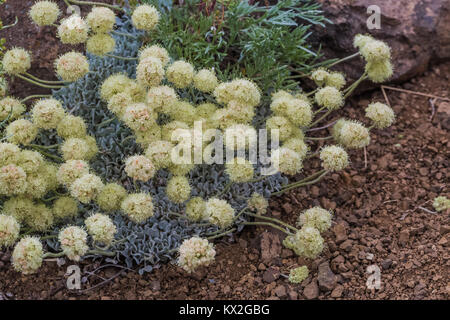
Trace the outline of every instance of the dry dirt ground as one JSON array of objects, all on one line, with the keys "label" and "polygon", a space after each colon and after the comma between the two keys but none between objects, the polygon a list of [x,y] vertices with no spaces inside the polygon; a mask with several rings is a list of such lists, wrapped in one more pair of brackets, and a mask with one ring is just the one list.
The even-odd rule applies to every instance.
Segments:
[{"label": "dry dirt ground", "polygon": [[[387,130],[375,130],[372,135],[372,143],[367,149],[367,163],[362,151],[351,152],[352,166],[343,172],[331,175],[316,185],[298,190],[271,200],[269,215],[293,223],[300,212],[314,205],[319,205],[334,210],[334,225],[325,235],[326,247],[320,257],[313,261],[300,258],[281,246],[282,236],[277,230],[262,228],[248,228],[242,233],[216,242],[217,258],[213,266],[188,276],[174,265],[163,265],[150,274],[140,275],[132,271],[85,261],[79,263],[86,280],[81,291],[69,291],[65,285],[67,264],[59,267],[55,260],[47,260],[37,275],[23,276],[12,269],[9,262],[10,252],[0,252],[0,299],[276,299],[450,299],[450,212],[432,213],[431,201],[438,195],[450,195],[446,184],[449,180],[450,102],[438,101],[431,102],[427,97],[387,90],[387,94],[397,117],[396,123]],[[9,45],[23,46],[34,51],[33,73],[43,78],[50,79],[53,59],[60,53],[68,50],[57,45],[52,28],[41,30],[27,27],[29,22],[22,18],[14,32],[5,33]],[[450,62],[434,67],[423,75],[396,87],[450,98]],[[341,116],[363,119],[364,107],[371,101],[385,101],[381,91],[377,90],[350,100],[346,107],[328,121]],[[6,24],[13,21],[15,14],[24,17],[31,1],[9,0],[11,8],[0,11],[0,16]],[[290,269],[305,264],[310,268],[310,275],[303,283],[296,285],[290,284],[285,277]],[[380,269],[381,289],[368,289],[366,283],[370,275],[366,268],[373,265]],[[40,91],[16,79],[12,86],[12,94],[21,97]],[[317,159],[312,159],[305,169],[318,166]]]}]

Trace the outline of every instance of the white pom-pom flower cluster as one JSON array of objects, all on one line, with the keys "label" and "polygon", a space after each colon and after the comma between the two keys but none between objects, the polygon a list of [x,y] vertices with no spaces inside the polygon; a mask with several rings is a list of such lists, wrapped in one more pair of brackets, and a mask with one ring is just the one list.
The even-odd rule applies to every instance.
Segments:
[{"label": "white pom-pom flower cluster", "polygon": [[140,49],[139,54],[139,61],[141,61],[149,57],[151,57],[159,59],[164,67],[169,63],[170,59],[169,55],[166,49],[163,48],[158,45],[151,45]]},{"label": "white pom-pom flower cluster", "polygon": [[444,211],[450,209],[450,199],[444,196],[439,196],[435,198],[433,202],[433,206],[435,209],[435,210],[439,212]]},{"label": "white pom-pom flower cluster", "polygon": [[252,180],[254,176],[254,169],[253,164],[249,161],[243,158],[236,157],[236,158],[226,164],[226,168],[225,171],[229,177],[231,181],[239,183],[248,182]]},{"label": "white pom-pom flower cluster", "polygon": [[227,201],[216,198],[211,198],[206,202],[206,206],[205,215],[209,222],[220,227],[221,228],[225,228],[229,226],[233,223],[235,211]]},{"label": "white pom-pom flower cluster", "polygon": [[395,120],[395,115],[393,110],[388,106],[382,103],[376,102],[377,103],[372,103],[368,105],[368,106],[365,110],[367,118],[371,119],[375,127],[381,129],[386,128],[392,125]]},{"label": "white pom-pom flower cluster", "polygon": [[315,100],[319,106],[325,107],[329,110],[334,110],[338,109],[343,106],[344,102],[344,99],[342,94],[339,90],[334,87],[330,86],[326,86],[326,87],[319,89],[317,93],[315,95]]},{"label": "white pom-pom flower cluster", "polygon": [[49,1],[38,1],[30,8],[29,13],[30,18],[39,26],[46,26],[54,24],[58,18],[60,12],[58,6],[55,2]]},{"label": "white pom-pom flower cluster", "polygon": [[[10,143],[0,143],[0,196],[13,197],[5,202],[6,204],[17,196],[21,198],[39,199],[44,196],[47,192],[55,190],[59,186],[56,177],[57,167],[45,160],[39,152],[30,150],[21,150],[17,145]],[[47,215],[47,210],[45,206],[38,208],[33,203],[31,207],[37,211],[35,215],[27,215],[26,224],[33,229],[45,229],[53,224],[51,219],[44,218],[47,222],[43,224],[37,221],[42,219],[41,214]],[[25,130],[22,132],[17,132],[17,137],[22,137],[28,134]],[[20,219],[16,216],[21,223],[25,218],[22,214]],[[13,121],[12,125],[16,124]]]},{"label": "white pom-pom flower cluster", "polygon": [[324,86],[328,86],[336,88],[338,90],[340,90],[345,86],[346,82],[345,78],[343,74],[338,72],[329,72],[329,71],[322,68],[321,68],[314,70],[311,74],[311,79],[315,82],[317,86],[321,87]]},{"label": "white pom-pom flower cluster", "polygon": [[334,171],[339,171],[344,169],[348,166],[349,162],[347,153],[342,147],[338,146],[326,146],[321,150],[320,154],[320,158],[322,161],[322,165],[325,170]]},{"label": "white pom-pom flower cluster", "polygon": [[22,48],[14,48],[5,52],[3,56],[2,63],[3,68],[6,73],[13,76],[15,75],[22,74],[28,71],[31,67],[31,57],[30,53]]},{"label": "white pom-pom flower cluster", "polygon": [[208,266],[214,261],[216,252],[215,252],[213,244],[209,243],[207,239],[203,239],[198,237],[193,237],[184,241],[179,248],[179,252],[178,265],[186,271],[186,272],[191,273],[195,271],[198,267],[203,266]]},{"label": "white pom-pom flower cluster", "polygon": [[87,244],[87,235],[86,231],[79,227],[75,226],[65,227],[58,235],[58,239],[61,245],[61,247],[64,253],[69,259],[74,261],[78,261],[88,252],[89,248]]},{"label": "white pom-pom flower cluster", "polygon": [[141,223],[145,222],[148,218],[152,217],[154,213],[154,208],[151,196],[145,193],[137,193],[135,194],[131,194],[125,197],[121,204],[121,208],[124,213],[128,216],[128,218],[136,223]]},{"label": "white pom-pom flower cluster", "polygon": [[176,61],[169,66],[167,70],[167,79],[171,82],[178,88],[184,88],[188,87],[192,83],[194,75],[194,68],[189,62],[181,61]]},{"label": "white pom-pom flower cluster", "polygon": [[255,211],[258,215],[262,215],[266,214],[269,204],[268,200],[260,194],[257,193],[253,193],[251,197],[248,201],[248,208],[251,210]]},{"label": "white pom-pom flower cluster", "polygon": [[20,101],[20,100],[10,97],[6,97],[0,100],[0,121],[3,121],[7,119],[12,120],[14,120],[18,118],[18,117],[26,111],[25,107]]},{"label": "white pom-pom flower cluster", "polygon": [[[284,95],[276,94],[274,95],[270,107],[273,112],[278,116],[288,120],[288,127],[292,126],[307,127],[311,123],[313,116],[311,105],[309,100],[295,97],[288,93],[282,94]],[[285,138],[287,139],[289,136],[288,134]]]},{"label": "white pom-pom flower cluster", "polygon": [[115,26],[116,17],[114,13],[111,9],[104,7],[93,7],[90,13],[86,16],[86,21],[92,31],[96,33],[107,33],[113,30],[114,24]]},{"label": "white pom-pom flower cluster", "polygon": [[58,58],[55,62],[55,66],[57,74],[61,77],[62,80],[67,81],[75,81],[81,78],[86,75],[89,71],[89,64],[86,57],[82,54],[77,52],[70,52],[65,54]]},{"label": "white pom-pom flower cluster", "polygon": [[294,175],[298,173],[302,170],[303,166],[302,158],[300,154],[288,148],[284,147],[280,147],[272,152],[271,158],[271,162],[274,167],[278,171],[287,175]]},{"label": "white pom-pom flower cluster", "polygon": [[290,271],[289,278],[289,282],[297,284],[301,283],[304,280],[308,277],[309,273],[307,266],[303,266],[301,267],[295,268]]},{"label": "white pom-pom flower cluster", "polygon": [[218,80],[213,70],[203,69],[197,72],[193,77],[194,87],[203,92],[212,92],[218,85]]},{"label": "white pom-pom flower cluster", "polygon": [[369,130],[357,121],[353,120],[347,120],[341,119],[334,125],[333,130],[333,134],[334,138],[337,142],[345,147],[350,148],[362,148],[367,146],[370,142],[370,134]]},{"label": "white pom-pom flower cluster", "polygon": [[20,225],[14,217],[8,215],[0,214],[0,248],[4,247],[8,247],[14,244],[18,238],[19,236],[20,229]]},{"label": "white pom-pom flower cluster", "polygon": [[89,27],[85,20],[78,15],[74,14],[67,18],[63,19],[58,27],[58,35],[62,43],[66,44],[70,44],[74,45],[83,43],[87,41],[88,37]]},{"label": "white pom-pom flower cluster", "polygon": [[134,11],[132,15],[132,22],[136,28],[141,30],[150,31],[154,29],[158,23],[159,19],[159,13],[155,7],[151,5],[139,5]]},{"label": "white pom-pom flower cluster", "polygon": [[199,221],[205,218],[206,210],[206,202],[200,197],[193,197],[187,202],[186,207],[186,215],[189,220],[194,221]]},{"label": "white pom-pom flower cluster", "polygon": [[167,195],[170,200],[175,203],[182,203],[189,199],[190,194],[191,192],[191,188],[189,184],[189,180],[186,177],[182,176],[173,176],[173,177],[169,179],[166,190]]},{"label": "white pom-pom flower cluster", "polygon": [[314,207],[305,211],[299,215],[297,225],[302,226],[308,226],[316,228],[319,232],[323,232],[327,230],[331,227],[332,217],[331,212],[320,207]]},{"label": "white pom-pom flower cluster", "polygon": [[393,68],[390,60],[391,58],[391,54],[389,46],[385,43],[381,41],[375,39],[370,36],[360,34],[355,36],[354,42],[354,46],[359,49],[360,54],[363,56],[367,63],[365,69],[367,76],[368,74],[369,79],[376,83],[384,82],[390,78],[393,74]]},{"label": "white pom-pom flower cluster", "polygon": [[133,178],[134,180],[138,180],[146,182],[154,176],[155,172],[155,167],[149,159],[144,156],[130,156],[125,162],[125,171],[129,177]]},{"label": "white pom-pom flower cluster", "polygon": [[85,220],[85,224],[88,232],[92,237],[93,241],[109,246],[112,242],[117,231],[116,227],[111,219],[107,215],[97,213],[97,214],[92,215]]},{"label": "white pom-pom flower cluster", "polygon": [[93,174],[88,173],[75,180],[70,187],[70,192],[71,196],[75,198],[81,202],[86,204],[94,200],[99,194],[104,186],[103,182],[102,182],[101,178]]},{"label": "white pom-pom flower cluster", "polygon": [[12,263],[15,269],[16,270],[26,275],[35,273],[39,269],[42,264],[43,258],[43,248],[41,243],[37,237],[26,236],[19,241],[16,245],[13,251],[12,256]]},{"label": "white pom-pom flower cluster", "polygon": [[324,245],[324,241],[320,233],[316,228],[306,225],[293,235],[286,237],[283,243],[288,248],[294,250],[297,255],[312,259],[316,258],[322,251]]}]

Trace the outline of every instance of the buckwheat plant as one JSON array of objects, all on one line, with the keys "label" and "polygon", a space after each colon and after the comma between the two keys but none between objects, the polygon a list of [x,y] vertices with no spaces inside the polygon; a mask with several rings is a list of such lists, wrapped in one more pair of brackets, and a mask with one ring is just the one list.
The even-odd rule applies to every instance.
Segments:
[{"label": "buckwheat plant", "polygon": [[[85,256],[108,256],[130,267],[139,263],[141,273],[151,271],[154,264],[173,260],[188,273],[213,263],[216,253],[211,240],[241,231],[245,226],[270,226],[286,234],[283,244],[300,256],[313,259],[322,253],[324,245],[323,232],[331,227],[333,215],[328,209],[317,207],[307,209],[300,215],[296,227],[268,216],[270,196],[279,196],[290,190],[316,183],[331,173],[344,170],[351,164],[347,149],[362,149],[369,144],[372,130],[386,128],[394,122],[395,116],[391,108],[379,102],[370,103],[366,109],[366,121],[343,119],[326,124],[329,115],[345,106],[345,101],[362,81],[369,79],[377,83],[387,80],[392,74],[389,46],[369,36],[357,35],[354,42],[358,52],[346,58],[333,61],[333,65],[361,56],[368,62],[360,79],[347,86],[345,75],[322,67],[308,74],[318,87],[307,93],[299,85],[270,93],[262,91],[252,79],[237,77],[223,81],[217,77],[218,70],[195,65],[181,57],[173,59],[159,43],[142,44],[140,39],[157,28],[162,14],[152,5],[139,5],[132,11],[99,2],[84,18],[76,14],[59,21],[59,7],[51,1],[39,1],[30,8],[30,17],[37,26],[55,26],[55,34],[65,45],[85,44],[86,54],[72,51],[55,60],[56,81],[41,80],[30,73],[31,53],[21,48],[8,49],[2,60],[5,73],[53,91],[51,95],[34,95],[21,100],[7,96],[0,100],[0,124],[2,131],[0,146],[0,246],[12,246],[17,241],[13,254],[14,269],[26,274],[37,272],[44,258],[64,256],[77,262]],[[314,157],[320,159],[321,167],[311,174],[304,174],[304,162]],[[309,274],[306,267],[291,271],[290,282],[299,283]],[[251,158],[252,150],[264,141],[268,146],[265,157]],[[91,5],[91,2],[68,0],[68,4]],[[35,100],[28,113],[23,103],[29,100]],[[334,142],[317,148],[317,140]],[[332,131],[328,137],[319,133],[328,128]],[[264,139],[261,129],[268,129],[268,139]],[[116,17],[117,10],[124,13],[121,18]]]}]

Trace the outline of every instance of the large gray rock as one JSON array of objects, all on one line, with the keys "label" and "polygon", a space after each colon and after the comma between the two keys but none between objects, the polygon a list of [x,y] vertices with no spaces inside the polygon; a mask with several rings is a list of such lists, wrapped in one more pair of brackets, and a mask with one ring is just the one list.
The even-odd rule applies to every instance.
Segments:
[{"label": "large gray rock", "polygon": [[[450,0],[316,0],[322,4],[326,17],[335,24],[328,24],[326,28],[316,27],[314,33],[314,38],[323,45],[323,52],[327,58],[347,56],[357,51],[353,46],[353,38],[357,33],[370,34],[376,38],[387,42],[392,48],[392,59],[395,71],[392,82],[402,82],[425,71],[432,62],[436,62],[450,58]],[[350,62],[339,65],[338,69],[345,72],[350,79],[355,79],[360,76],[364,65],[363,59],[355,59]],[[371,16],[367,12],[367,8],[372,5],[378,5],[381,10],[381,29],[368,30],[367,25],[367,19]]]}]

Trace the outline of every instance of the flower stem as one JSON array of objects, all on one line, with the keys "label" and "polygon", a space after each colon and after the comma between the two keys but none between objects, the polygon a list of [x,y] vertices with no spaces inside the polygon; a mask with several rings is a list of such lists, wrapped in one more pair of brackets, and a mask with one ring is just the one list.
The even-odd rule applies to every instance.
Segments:
[{"label": "flower stem", "polygon": [[139,59],[135,57],[124,57],[111,54],[105,54],[105,56],[117,59],[129,61],[135,61]]},{"label": "flower stem", "polygon": [[269,226],[279,230],[283,232],[288,235],[292,235],[292,233],[286,230],[279,226],[272,223],[266,222],[244,222],[243,225],[247,225],[264,226]]},{"label": "flower stem", "polygon": [[[248,207],[244,207],[233,219],[232,223],[230,224],[233,224],[242,214],[243,213],[248,209]],[[213,232],[205,235],[203,235],[207,237],[215,235],[220,233],[224,233],[223,228]],[[225,234],[230,232],[232,231],[226,231]],[[211,225],[210,223],[209,225]],[[234,230],[233,228],[232,230]]]},{"label": "flower stem", "polygon": [[232,181],[229,181],[225,186],[222,191],[217,194],[216,197],[218,198],[228,191],[231,187],[233,183]]},{"label": "flower stem", "polygon": [[32,148],[36,150],[43,155],[49,158],[56,160],[60,162],[64,162],[64,160],[63,159],[59,157],[46,152],[42,150],[43,149],[36,146],[30,145],[28,145]]},{"label": "flower stem", "polygon": [[287,185],[283,186],[283,188],[289,187],[293,185],[297,185],[297,184],[306,182],[311,180],[322,174],[325,170],[323,169],[309,176],[304,178],[304,179],[297,181]]},{"label": "flower stem", "polygon": [[256,218],[265,220],[280,224],[285,227],[292,230],[292,231],[297,232],[298,230],[298,229],[282,221],[277,219],[251,213],[247,212],[246,214],[248,215]]},{"label": "flower stem", "polygon": [[317,124],[328,116],[332,111],[333,110],[328,110],[328,111],[321,116],[321,117],[316,120],[310,125],[307,127],[312,127]]},{"label": "flower stem", "polygon": [[357,80],[350,86],[346,89],[343,91],[345,92],[344,99],[350,96],[352,92],[356,89],[361,82],[368,78],[367,73],[368,72],[364,72],[361,77]]},{"label": "flower stem", "polygon": [[41,87],[51,89],[60,89],[65,86],[46,85],[33,80],[19,74],[16,75],[16,76],[26,81]]},{"label": "flower stem", "polygon": [[305,159],[309,159],[321,153],[318,151],[316,151],[311,153],[306,155],[305,158]]},{"label": "flower stem", "polygon": [[130,135],[128,136],[121,141],[121,145],[123,146],[123,143],[136,137],[132,135]]},{"label": "flower stem", "polygon": [[114,121],[115,120],[117,119],[114,117],[113,118],[106,120],[102,122],[98,125],[98,128],[100,128]]},{"label": "flower stem", "polygon": [[28,146],[35,148],[46,149],[51,149],[55,148],[59,146],[59,144],[49,145],[50,146],[41,145],[29,144]]},{"label": "flower stem", "polygon": [[235,228],[231,229],[226,231],[213,236],[207,237],[205,238],[209,240],[210,240],[222,237],[235,231],[237,229]]},{"label": "flower stem", "polygon": [[353,54],[344,58],[338,60],[334,62],[329,65],[328,64],[328,68],[330,68],[338,64],[352,59],[359,56],[360,54],[361,53],[357,52]]},{"label": "flower stem", "polygon": [[306,140],[326,140],[334,138],[331,136],[326,136],[328,137],[305,137]]},{"label": "flower stem", "polygon": [[329,171],[325,170],[321,170],[322,174],[317,178],[313,180],[299,183],[295,183],[287,186],[285,187],[281,190],[272,194],[272,195],[277,196],[282,194],[285,192],[298,187],[303,186],[310,185],[315,183],[321,180]]},{"label": "flower stem", "polygon": [[21,100],[21,103],[23,103],[31,99],[44,98],[49,98],[53,96],[50,95],[31,95]]},{"label": "flower stem", "polygon": [[48,252],[43,255],[43,259],[50,258],[56,258],[64,256],[64,252],[54,253]]},{"label": "flower stem", "polygon": [[321,127],[313,128],[307,130],[307,132],[317,131],[322,130],[334,125],[337,121],[338,120],[334,121],[333,121],[329,123],[328,124]]},{"label": "flower stem", "polygon": [[0,129],[3,128],[4,125],[10,120],[12,116],[13,108],[11,107],[7,117],[2,121],[0,123]]},{"label": "flower stem", "polygon": [[126,12],[125,9],[112,5],[104,3],[99,2],[87,1],[71,0],[69,0],[67,1],[73,4],[80,5],[103,6],[106,7],[116,10],[119,10],[123,12]]},{"label": "flower stem", "polygon": [[209,233],[203,235],[203,237],[208,238],[208,237],[216,235],[224,232],[229,232],[227,231],[223,231],[224,229],[222,228],[220,229],[217,230],[217,231]]},{"label": "flower stem", "polygon": [[16,15],[15,20],[16,21],[12,24],[4,26],[1,27],[0,30],[2,30],[15,26],[18,22],[18,18]]},{"label": "flower stem", "polygon": [[171,215],[181,218],[187,219],[187,218],[186,216],[175,212],[169,211],[169,213],[167,214]]},{"label": "flower stem", "polygon": [[113,30],[113,31],[110,32],[115,35],[128,37],[137,40],[135,39],[139,39],[137,37],[127,33],[124,33]]},{"label": "flower stem", "polygon": [[325,109],[325,108],[323,105],[322,107],[312,113],[315,115],[319,113]]},{"label": "flower stem", "polygon": [[90,250],[85,254],[88,255],[101,255],[110,257],[114,257],[116,254],[115,252],[100,250]]},{"label": "flower stem", "polygon": [[65,81],[53,81],[43,80],[29,73],[25,72],[24,75],[29,77],[30,79],[34,80],[43,84],[51,84],[49,85],[56,84],[67,84],[71,82]]},{"label": "flower stem", "polygon": [[243,213],[249,208],[247,206],[245,207],[233,218],[233,222],[235,222],[242,214]]},{"label": "flower stem", "polygon": [[40,238],[41,242],[43,240],[53,239],[58,237],[58,235],[49,235],[41,237]]},{"label": "flower stem", "polygon": [[140,188],[137,183],[137,182],[138,181],[133,179],[134,187],[136,192],[139,193],[140,192]]},{"label": "flower stem", "polygon": [[46,199],[42,199],[42,201],[47,202],[48,202],[61,198],[58,196],[53,196],[55,197],[51,197]]}]

